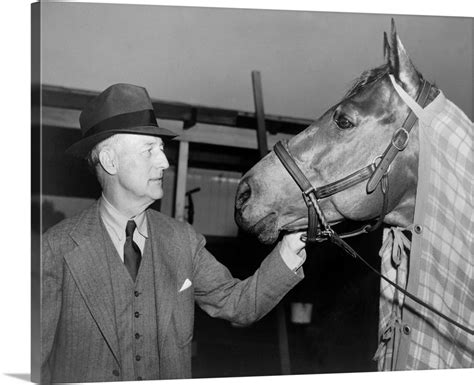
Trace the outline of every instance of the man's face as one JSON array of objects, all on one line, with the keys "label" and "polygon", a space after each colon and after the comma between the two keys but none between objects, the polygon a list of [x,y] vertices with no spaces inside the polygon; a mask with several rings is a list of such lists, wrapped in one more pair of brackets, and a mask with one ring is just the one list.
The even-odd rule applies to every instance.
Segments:
[{"label": "man's face", "polygon": [[131,202],[138,204],[150,204],[154,201],[163,197],[163,192],[162,183],[164,170],[168,168],[169,164],[164,152],[164,145],[161,138],[152,136],[128,134],[120,134],[119,139],[114,147],[117,163],[116,182],[115,187],[119,189],[117,192]]}]

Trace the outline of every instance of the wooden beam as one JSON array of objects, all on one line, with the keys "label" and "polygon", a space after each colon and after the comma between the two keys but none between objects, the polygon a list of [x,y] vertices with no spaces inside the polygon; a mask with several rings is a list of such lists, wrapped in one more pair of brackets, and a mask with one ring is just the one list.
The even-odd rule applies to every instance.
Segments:
[{"label": "wooden beam", "polygon": [[[156,117],[159,119],[208,124],[222,126],[236,127],[257,130],[257,121],[255,113],[244,111],[195,105],[171,101],[167,101],[156,99],[152,99]],[[53,107],[62,109],[77,110],[82,110],[89,100],[98,94],[98,92],[89,91],[78,89],[60,87],[48,85],[42,85],[42,102],[44,107]],[[295,135],[311,124],[313,120],[273,115],[265,115],[265,124],[269,133],[283,133],[291,135]]]},{"label": "wooden beam", "polygon": [[[186,129],[171,127],[179,136],[174,140],[196,143],[201,143],[242,148],[257,149],[257,144],[255,140],[255,131],[250,129],[245,129],[233,127],[210,125],[202,124],[198,124],[191,129]],[[42,125],[45,126],[75,129],[79,130],[79,117],[80,111],[71,109],[48,107],[42,107]],[[292,135],[281,133],[275,135],[267,134],[268,145],[273,146],[277,141],[290,138]],[[165,126],[165,124],[160,122],[160,125]]]}]

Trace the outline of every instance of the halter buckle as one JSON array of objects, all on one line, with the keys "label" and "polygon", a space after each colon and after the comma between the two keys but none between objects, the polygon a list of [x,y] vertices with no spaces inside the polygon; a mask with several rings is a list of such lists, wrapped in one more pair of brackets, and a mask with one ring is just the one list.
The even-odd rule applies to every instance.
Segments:
[{"label": "halter buckle", "polygon": [[[391,144],[399,151],[403,151],[406,147],[408,143],[409,139],[409,132],[403,127],[401,127],[395,131],[392,137]],[[399,136],[403,133],[404,137]]]}]

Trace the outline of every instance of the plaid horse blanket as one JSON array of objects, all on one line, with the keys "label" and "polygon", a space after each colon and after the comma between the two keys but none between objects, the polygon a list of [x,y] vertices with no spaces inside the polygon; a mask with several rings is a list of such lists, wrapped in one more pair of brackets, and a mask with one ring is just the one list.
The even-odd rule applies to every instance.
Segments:
[{"label": "plaid horse blanket", "polygon": [[[442,92],[424,110],[391,79],[399,94],[419,118],[418,123],[420,146],[414,223],[406,229],[398,228],[384,229],[384,241],[380,253],[382,260],[382,273],[421,299],[456,321],[470,328],[474,329],[474,301],[473,188],[474,173],[473,150],[473,124],[461,110],[444,96]],[[474,368],[474,336],[452,324],[411,300],[382,280],[381,285],[379,332],[379,347],[374,357],[380,370],[437,369],[448,368]],[[406,231],[411,231],[411,242],[405,235]]]}]

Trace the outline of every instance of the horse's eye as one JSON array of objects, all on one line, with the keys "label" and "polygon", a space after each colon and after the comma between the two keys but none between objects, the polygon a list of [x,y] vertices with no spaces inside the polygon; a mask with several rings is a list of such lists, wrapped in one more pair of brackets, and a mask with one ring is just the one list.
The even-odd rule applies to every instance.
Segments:
[{"label": "horse's eye", "polygon": [[345,117],[343,116],[341,116],[337,118],[336,117],[335,122],[340,129],[348,129],[354,127],[354,124]]}]

